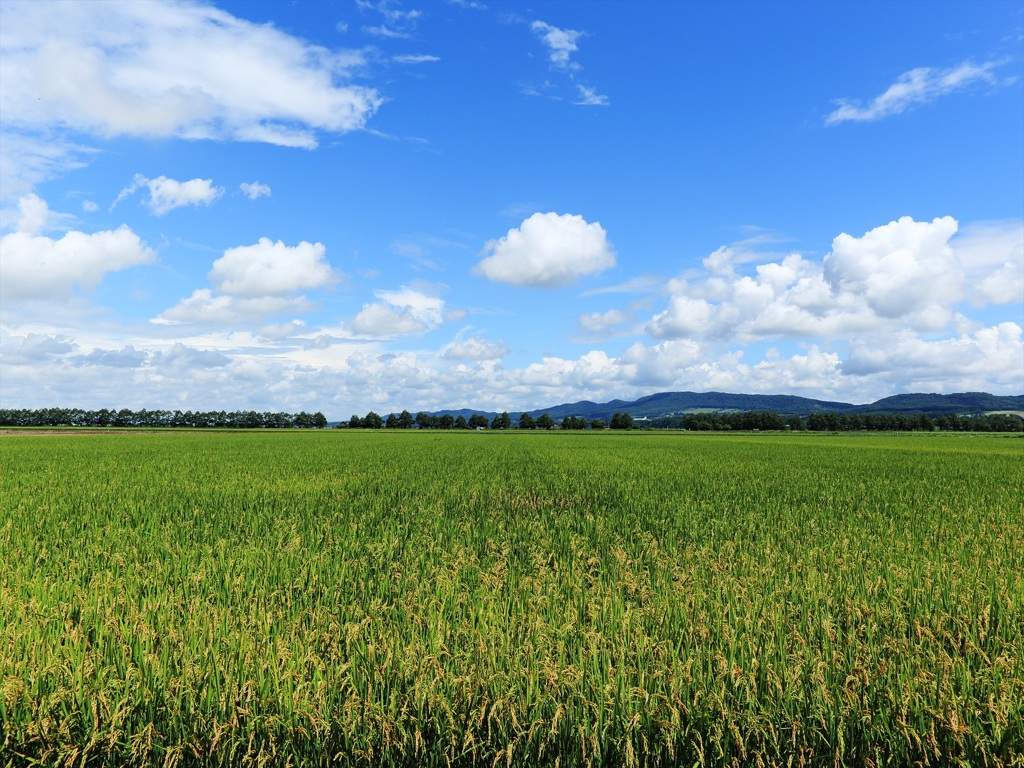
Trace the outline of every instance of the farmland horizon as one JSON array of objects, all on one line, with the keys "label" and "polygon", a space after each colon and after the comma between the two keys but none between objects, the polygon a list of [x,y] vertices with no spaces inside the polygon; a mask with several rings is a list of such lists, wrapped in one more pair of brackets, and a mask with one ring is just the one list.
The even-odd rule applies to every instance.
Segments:
[{"label": "farmland horizon", "polygon": [[[770,395],[718,392],[656,392],[630,401],[615,399],[601,403],[586,400],[531,409],[491,411],[466,407],[416,411],[405,408],[380,412],[381,417],[423,413],[436,417],[444,415],[469,417],[475,415],[490,418],[511,413],[516,421],[522,413],[536,418],[545,413],[557,420],[567,416],[589,419],[609,419],[613,413],[621,412],[642,420],[691,412],[771,412],[786,415],[808,416],[813,413],[937,414],[979,415],[990,413],[1013,413],[1024,418],[1024,395],[997,396],[987,392],[933,393],[905,393],[892,395],[870,403],[857,404],[780,394]],[[107,408],[85,409],[74,406],[50,406],[38,409],[0,407],[0,423],[18,413],[118,413],[137,409]],[[349,415],[331,417],[320,412],[303,410],[293,415],[274,408],[263,413],[293,418],[316,415],[316,423],[302,421],[301,426],[323,427],[346,421]],[[194,412],[187,407],[174,409],[146,407],[137,410],[142,413],[177,413]],[[195,412],[243,414],[252,412],[245,409],[214,409]],[[353,411],[357,417],[363,414]]]}]

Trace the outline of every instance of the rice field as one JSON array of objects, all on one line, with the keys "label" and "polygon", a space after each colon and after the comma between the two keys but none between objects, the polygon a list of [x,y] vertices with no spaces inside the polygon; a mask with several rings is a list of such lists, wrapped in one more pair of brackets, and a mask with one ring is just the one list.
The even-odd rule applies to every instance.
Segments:
[{"label": "rice field", "polygon": [[0,766],[733,766],[1024,765],[1024,438],[996,436],[619,433],[312,431],[0,436]]}]

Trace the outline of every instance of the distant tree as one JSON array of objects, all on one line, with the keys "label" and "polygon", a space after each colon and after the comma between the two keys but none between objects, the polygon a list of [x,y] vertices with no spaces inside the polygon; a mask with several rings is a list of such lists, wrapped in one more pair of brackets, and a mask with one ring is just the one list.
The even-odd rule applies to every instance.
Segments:
[{"label": "distant tree", "polygon": [[435,417],[425,411],[419,411],[415,418],[415,422],[420,429],[429,429],[435,427]]},{"label": "distant tree", "polygon": [[390,413],[385,420],[384,428],[393,429],[398,428],[398,419],[394,413]]},{"label": "distant tree", "polygon": [[363,419],[362,423],[364,427],[374,429],[381,429],[383,426],[383,418],[371,410]]},{"label": "distant tree", "polygon": [[612,417],[610,424],[611,429],[624,430],[628,430],[633,428],[633,419],[631,415],[627,413],[620,413],[616,412]]},{"label": "distant tree", "polygon": [[454,425],[456,429],[468,429],[468,424],[465,416],[460,414],[455,420]]},{"label": "distant tree", "polygon": [[437,427],[441,429],[451,429],[455,426],[455,421],[450,413],[446,413],[438,417],[436,421]]},{"label": "distant tree", "polygon": [[537,418],[536,423],[537,428],[547,430],[553,429],[555,425],[554,421],[546,412]]},{"label": "distant tree", "polygon": [[408,429],[412,428],[415,422],[413,417],[408,410],[403,410],[398,417],[398,428]]},{"label": "distant tree", "polygon": [[519,429],[529,429],[531,430],[536,428],[536,423],[532,416],[528,413],[525,412],[520,415],[518,425]]},{"label": "distant tree", "polygon": [[358,415],[354,414],[350,418],[348,424],[349,428],[360,428],[363,426],[362,419]]},{"label": "distant tree", "polygon": [[474,414],[469,417],[468,424],[470,428],[487,428],[489,423],[487,417],[481,414]]},{"label": "distant tree", "polygon": [[786,423],[791,431],[801,431],[806,430],[806,426],[800,416],[795,414],[790,416],[786,419]]},{"label": "distant tree", "polygon": [[607,428],[607,423],[603,420],[599,418],[595,418],[590,420],[589,425],[592,430],[603,430]]}]

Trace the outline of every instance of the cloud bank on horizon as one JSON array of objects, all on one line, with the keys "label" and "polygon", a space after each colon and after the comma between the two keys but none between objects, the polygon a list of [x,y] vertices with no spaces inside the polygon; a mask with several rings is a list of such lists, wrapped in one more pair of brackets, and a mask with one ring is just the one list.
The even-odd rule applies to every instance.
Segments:
[{"label": "cloud bank on horizon", "polygon": [[[1024,104],[1021,5],[996,2],[831,7],[794,25],[795,7],[753,3],[724,8],[716,4],[563,4],[370,2],[284,6],[245,2],[13,0],[0,5],[0,408],[99,407],[321,411],[333,419],[356,413],[467,407],[517,411],[577,400],[626,399],[662,390],[722,390],[868,402],[899,391],[1024,393]],[[897,30],[918,29],[910,43]]]}]

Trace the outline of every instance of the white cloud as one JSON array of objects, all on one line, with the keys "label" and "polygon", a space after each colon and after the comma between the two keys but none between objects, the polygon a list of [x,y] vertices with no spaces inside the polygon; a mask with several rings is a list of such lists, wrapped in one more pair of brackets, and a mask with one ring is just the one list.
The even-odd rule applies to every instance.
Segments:
[{"label": "white cloud", "polygon": [[228,356],[215,350],[206,350],[193,348],[179,342],[174,344],[172,348],[156,355],[155,365],[168,366],[181,369],[212,368],[219,368],[229,365],[231,361]]},{"label": "white cloud", "polygon": [[174,209],[187,206],[209,205],[223,194],[223,188],[213,187],[211,179],[194,179],[182,182],[162,176],[151,179],[137,173],[131,185],[120,192],[114,205],[128,197],[143,186],[149,190],[149,198],[146,204],[156,216],[162,216]]},{"label": "white cloud", "polygon": [[241,191],[251,200],[255,200],[261,197],[271,195],[271,188],[267,185],[257,181],[250,183],[244,182],[240,184]]},{"label": "white cloud", "polygon": [[401,64],[410,64],[431,63],[441,61],[440,57],[432,55],[418,54],[400,54],[392,57],[392,60]]},{"label": "white cloud", "polygon": [[707,354],[698,343],[688,339],[666,341],[652,347],[648,347],[639,342],[633,345],[624,352],[620,360],[625,376],[631,381],[644,386],[664,386],[671,385],[679,380],[681,373],[705,362]]},{"label": "white cloud", "polygon": [[631,320],[632,315],[617,309],[613,309],[605,312],[594,312],[579,316],[579,327],[589,334],[600,336],[608,335],[617,327]]},{"label": "white cloud", "polygon": [[579,215],[547,213],[535,213],[516,228],[510,229],[504,237],[486,242],[485,250],[489,255],[477,264],[474,271],[494,281],[524,286],[551,287],[569,285],[585,275],[596,274],[616,265],[616,254],[604,230],[598,222],[588,223]]},{"label": "white cloud", "polygon": [[257,244],[227,249],[222,257],[214,262],[209,278],[220,293],[249,298],[283,295],[294,291],[329,287],[341,278],[325,259],[325,246],[320,243],[312,244],[304,241],[295,246],[287,246],[281,241],[273,242],[267,238],[260,238]]},{"label": "white cloud", "polygon": [[[530,24],[530,29],[546,48],[550,67],[564,73],[577,92],[572,100],[573,104],[581,106],[607,106],[610,102],[608,96],[597,93],[597,89],[577,81],[577,75],[583,69],[572,57],[579,49],[577,42],[588,33],[576,30],[559,28],[537,19]],[[525,94],[535,96],[543,95],[556,85],[546,81],[541,86],[526,84],[520,86]]]},{"label": "white cloud", "polygon": [[350,329],[355,334],[366,336],[394,336],[416,334],[437,328],[444,320],[444,300],[404,286],[396,291],[379,291],[375,294],[380,301],[366,305],[362,309],[351,322]]},{"label": "white cloud", "polygon": [[897,391],[931,391],[942,392],[972,390],[1019,392],[1024,378],[1024,333],[1018,324],[1004,321],[996,326],[983,328],[973,333],[945,339],[927,340],[907,332],[886,339],[884,344],[858,340],[852,344],[849,356],[842,366],[843,374],[850,376],[869,376],[888,383]]},{"label": "white cloud", "polygon": [[75,215],[52,211],[46,201],[42,199],[32,192],[21,196],[18,200],[16,208],[0,208],[0,228],[36,235],[48,230],[66,230],[71,228],[78,222]]},{"label": "white cloud", "polygon": [[964,268],[965,282],[971,292],[969,298],[975,306],[1016,302],[1024,306],[1024,221],[1020,220],[979,222],[965,226],[950,243]]},{"label": "white cloud", "polygon": [[[982,390],[1018,394],[1024,386],[1024,350],[1020,325],[1004,323],[948,339],[929,340],[908,332],[857,341],[847,356],[819,344],[784,356],[775,351],[747,362],[745,352],[687,339],[668,340],[651,346],[637,343],[617,357],[593,349],[573,359],[548,356],[523,367],[508,367],[497,358],[483,359],[488,341],[459,335],[442,350],[464,344],[463,352],[472,352],[471,340],[480,342],[477,356],[459,358],[430,351],[396,351],[372,340],[330,339],[314,332],[304,345],[296,338],[273,341],[238,332],[204,333],[191,338],[80,338],[77,331],[0,331],[0,380],[3,402],[29,408],[69,402],[82,407],[177,407],[199,409],[242,407],[276,410],[322,410],[331,418],[342,418],[353,412],[432,409],[461,406],[511,412],[578,400],[632,399],[659,390],[682,390],[774,393],[787,392],[850,402],[868,402],[895,392]],[[120,366],[124,375],[110,376],[111,366]]]},{"label": "white cloud", "polygon": [[293,295],[298,291],[330,287],[342,278],[324,258],[326,248],[320,243],[312,244],[304,241],[293,247],[262,237],[256,244],[227,249],[222,257],[215,261],[208,276],[217,292],[207,288],[195,290],[191,295],[155,317],[152,322],[162,325],[188,324],[227,325],[235,323],[251,326],[255,323],[264,323],[267,318],[309,312],[316,308],[303,295]]},{"label": "white cloud", "polygon": [[883,93],[875,98],[866,107],[845,99],[838,100],[838,106],[825,120],[826,125],[836,125],[847,121],[868,122],[899,114],[914,106],[930,102],[948,94],[978,83],[993,85],[997,82],[992,72],[1004,62],[992,61],[978,65],[967,61],[948,69],[922,67],[905,72]]},{"label": "white cloud", "polygon": [[413,38],[418,22],[423,16],[422,12],[418,10],[405,11],[395,7],[385,0],[375,3],[364,0],[357,0],[356,6],[362,11],[376,12],[381,14],[384,20],[383,24],[366,26],[362,27],[363,33],[376,37],[391,39],[406,39]]},{"label": "white cloud", "polygon": [[389,39],[412,39],[412,33],[392,28],[385,25],[370,25],[362,27],[363,33],[374,37]]},{"label": "white cloud", "polygon": [[219,325],[228,325],[234,323],[262,322],[266,317],[306,312],[311,310],[312,306],[304,297],[268,296],[241,297],[229,295],[216,295],[209,289],[196,289],[189,298],[182,299],[177,305],[164,311],[153,320],[154,323],[168,325],[191,323]]},{"label": "white cloud", "polygon": [[163,0],[147,2],[9,2],[1,7],[4,35],[0,44],[0,112],[4,113],[3,188],[21,190],[80,161],[81,149],[71,142],[70,135],[165,137],[259,141],[289,146],[316,147],[320,131],[336,133],[361,129],[383,101],[375,90],[349,83],[352,72],[365,64],[362,53],[332,50],[304,42],[269,25],[246,22],[210,5]]},{"label": "white cloud", "polygon": [[503,342],[491,343],[484,339],[475,337],[459,338],[442,347],[440,351],[440,357],[449,360],[495,360],[500,359],[507,355],[510,350]]},{"label": "white cloud", "polygon": [[916,222],[908,216],[872,230],[859,239],[843,233],[834,239],[831,253],[824,258],[824,277],[835,293],[845,292],[861,295],[873,311],[883,317],[898,317],[922,310],[931,305],[946,305],[960,294],[962,283],[962,271],[948,240],[957,232],[958,224],[952,217],[947,216],[928,222]]},{"label": "white cloud", "polygon": [[1024,306],[1024,269],[1019,258],[1012,261],[1007,261],[999,268],[984,278],[977,286],[977,297],[986,304],[1006,304],[1015,302],[1019,305]]},{"label": "white cloud", "polygon": [[146,363],[148,355],[144,350],[136,350],[133,346],[129,345],[119,350],[94,349],[87,354],[71,359],[72,363],[81,366],[101,366],[117,368],[138,368]]},{"label": "white cloud", "polygon": [[531,23],[531,29],[548,49],[550,63],[557,68],[567,70],[577,70],[580,66],[572,61],[570,56],[578,50],[576,41],[586,33],[570,29],[561,29],[538,20]]},{"label": "white cloud", "polygon": [[[71,294],[74,287],[90,290],[97,287],[106,273],[153,262],[156,256],[130,228],[123,226],[116,230],[88,234],[78,231],[68,232],[58,240],[21,231],[8,234],[0,238],[0,250],[4,254],[0,264],[0,294],[5,300],[65,298]],[[34,228],[38,221],[34,220],[27,223]]]},{"label": "white cloud", "polygon": [[[12,199],[28,193],[41,181],[84,166],[83,157],[91,154],[95,151],[66,139],[59,140],[52,136],[41,136],[28,132],[14,130],[3,110],[3,56],[0,52],[0,113],[4,113],[4,119],[0,124],[0,199]],[[4,5],[0,4],[0,20],[2,20]]]},{"label": "white cloud", "polygon": [[18,205],[20,216],[16,226],[17,231],[33,235],[38,235],[46,229],[49,213],[49,209],[47,203],[33,193],[20,198]]},{"label": "white cloud", "polygon": [[730,248],[720,248],[703,261],[708,274],[702,279],[668,281],[670,296],[667,309],[653,316],[646,329],[656,339],[699,338],[746,342],[766,338],[797,337],[840,340],[858,334],[905,329],[934,330],[946,327],[954,320],[954,307],[963,294],[963,271],[949,242],[958,226],[950,216],[924,223],[905,217],[855,237],[843,233],[834,239],[832,250],[820,264],[793,253],[778,262],[757,265],[752,276],[736,272],[736,262],[743,260]]},{"label": "white cloud", "polygon": [[392,336],[416,334],[428,330],[428,324],[416,318],[408,308],[395,307],[383,302],[379,302],[365,306],[351,322],[350,327],[353,333],[368,336]]},{"label": "white cloud", "polygon": [[90,213],[96,212],[99,208],[98,204],[93,201],[89,200],[82,200],[82,207],[85,212]]},{"label": "white cloud", "polygon": [[573,104],[585,106],[606,106],[610,104],[609,98],[605,95],[597,94],[595,89],[587,87],[581,84],[577,84],[577,88],[579,92],[579,97]]},{"label": "white cloud", "polygon": [[23,336],[14,336],[0,330],[0,340],[2,340],[3,360],[8,363],[35,363],[54,357],[65,355],[75,351],[79,348],[70,338],[62,335],[52,335],[30,332]]}]

